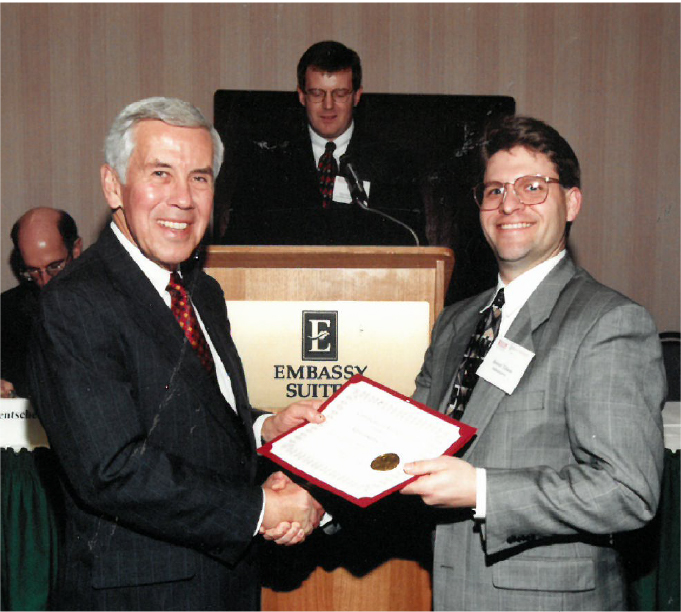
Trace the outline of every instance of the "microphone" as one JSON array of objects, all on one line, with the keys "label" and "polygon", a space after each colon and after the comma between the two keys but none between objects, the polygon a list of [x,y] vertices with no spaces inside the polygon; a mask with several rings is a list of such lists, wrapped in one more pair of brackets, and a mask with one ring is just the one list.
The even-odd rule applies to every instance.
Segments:
[{"label": "microphone", "polygon": [[356,171],[351,157],[346,153],[340,157],[339,171],[339,175],[344,177],[348,183],[353,202],[357,203],[362,209],[382,216],[393,222],[398,224],[410,232],[414,239],[416,247],[420,246],[420,242],[418,237],[414,230],[403,222],[380,210],[370,208],[368,202],[368,197],[363,187],[363,185]]},{"label": "microphone", "polygon": [[362,181],[359,178],[352,162],[347,153],[340,157],[340,167],[339,174],[347,180],[350,191],[353,201],[357,203],[360,207],[366,210],[369,210],[368,201],[368,197],[363,187]]}]

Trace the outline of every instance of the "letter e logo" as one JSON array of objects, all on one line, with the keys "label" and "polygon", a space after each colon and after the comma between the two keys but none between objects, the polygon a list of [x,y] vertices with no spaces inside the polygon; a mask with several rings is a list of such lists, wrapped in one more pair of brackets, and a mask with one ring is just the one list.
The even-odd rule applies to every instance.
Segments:
[{"label": "letter e logo", "polygon": [[336,361],[338,357],[338,311],[303,311],[302,332],[302,359],[308,361]]}]

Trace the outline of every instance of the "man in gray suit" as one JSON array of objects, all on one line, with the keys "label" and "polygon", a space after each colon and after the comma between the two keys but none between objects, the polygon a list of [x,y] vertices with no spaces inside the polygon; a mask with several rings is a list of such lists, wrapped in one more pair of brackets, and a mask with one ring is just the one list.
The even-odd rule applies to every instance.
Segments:
[{"label": "man in gray suit", "polygon": [[475,191],[482,227],[499,265],[498,287],[445,309],[437,321],[413,397],[478,429],[477,436],[459,458],[443,456],[406,465],[407,473],[421,476],[402,491],[421,496],[426,504],[437,507],[434,561],[434,609],[461,610],[588,610],[625,609],[627,605],[621,563],[611,535],[640,527],[654,517],[659,499],[663,451],[661,409],[666,385],[657,332],[650,315],[639,305],[595,281],[586,271],[576,266],[565,249],[569,226],[579,213],[582,200],[578,160],[567,142],[552,127],[531,118],[508,117],[489,129],[483,141],[484,182]]}]

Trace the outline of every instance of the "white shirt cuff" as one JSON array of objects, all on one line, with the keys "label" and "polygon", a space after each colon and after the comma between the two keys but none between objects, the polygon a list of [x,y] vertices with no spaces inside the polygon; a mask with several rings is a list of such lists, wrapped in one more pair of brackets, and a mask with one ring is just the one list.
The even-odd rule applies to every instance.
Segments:
[{"label": "white shirt cuff", "polygon": [[260,514],[256,528],[254,533],[254,537],[259,534],[259,531],[262,524],[264,518],[265,506],[265,493],[263,489],[262,490],[261,488],[263,497],[262,502],[262,506]]},{"label": "white shirt cuff", "polygon": [[[253,431],[256,444],[256,448],[260,448],[262,445],[262,438],[261,434],[264,421],[272,415],[260,415],[253,424]],[[262,506],[259,518],[254,535],[258,535],[261,526],[264,518],[265,506],[265,493],[263,489],[263,495]]]},{"label": "white shirt cuff", "polygon": [[476,506],[474,509],[474,519],[483,520],[486,518],[486,470],[483,468],[476,468]]},{"label": "white shirt cuff", "polygon": [[256,444],[256,448],[260,448],[263,444],[262,441],[262,437],[261,433],[265,420],[275,415],[271,414],[264,414],[259,416],[253,424],[253,431],[255,439]]}]

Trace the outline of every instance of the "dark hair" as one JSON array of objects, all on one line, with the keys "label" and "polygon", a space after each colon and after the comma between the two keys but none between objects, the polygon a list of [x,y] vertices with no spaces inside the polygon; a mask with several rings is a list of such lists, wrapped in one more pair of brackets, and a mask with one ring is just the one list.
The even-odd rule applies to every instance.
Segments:
[{"label": "dark hair", "polygon": [[490,158],[499,151],[507,151],[517,146],[521,146],[530,150],[546,155],[556,167],[560,184],[565,188],[580,187],[580,171],[579,162],[575,153],[566,140],[553,128],[544,122],[530,117],[516,116],[505,116],[489,124],[485,130],[480,149],[482,164],[485,169]]},{"label": "dark hair", "polygon": [[[58,229],[69,255],[72,255],[75,242],[79,239],[77,226],[73,218],[65,210],[59,210],[60,216],[58,222]],[[25,215],[22,215],[14,224],[11,230],[11,239],[14,247],[10,257],[10,265],[15,272],[23,268],[23,259],[22,261],[19,245],[19,233],[21,222]]]},{"label": "dark hair", "polygon": [[359,56],[355,51],[336,41],[323,41],[314,44],[307,49],[300,59],[297,68],[298,87],[305,92],[305,76],[308,67],[313,67],[322,71],[332,73],[351,68],[352,72],[352,83],[353,91],[357,91],[361,88],[362,74],[361,64]]}]

